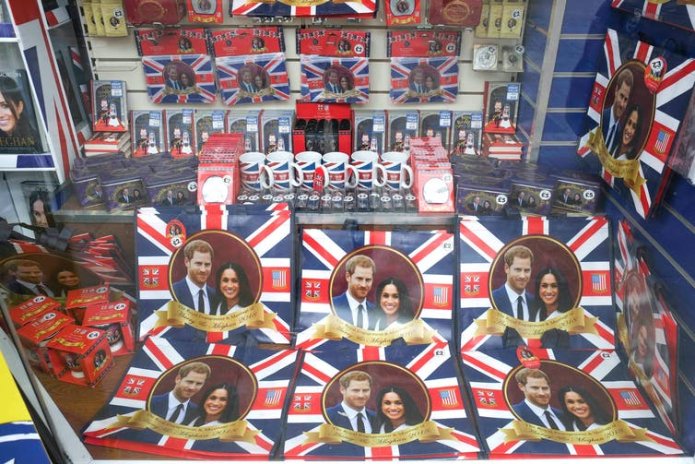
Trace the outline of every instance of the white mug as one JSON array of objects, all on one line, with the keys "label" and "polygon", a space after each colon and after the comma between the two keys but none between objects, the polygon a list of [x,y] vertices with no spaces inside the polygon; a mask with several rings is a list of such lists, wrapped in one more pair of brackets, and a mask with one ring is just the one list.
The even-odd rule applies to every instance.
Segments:
[{"label": "white mug", "polygon": [[[349,164],[349,157],[346,153],[340,152],[330,152],[323,155],[322,160],[323,162],[319,169],[323,172],[323,176],[326,186],[334,190],[344,190],[346,187],[353,188],[357,185],[357,170]],[[350,170],[352,173],[352,178],[349,174]],[[349,182],[351,178],[353,182]]]},{"label": "white mug", "polygon": [[383,166],[377,162],[379,158],[376,152],[364,150],[360,150],[353,153],[351,157],[351,163],[357,172],[357,187],[363,190],[372,190],[374,186],[380,187],[384,185],[386,178],[386,172]]},{"label": "white mug", "polygon": [[[401,188],[409,188],[412,186],[414,177],[412,168],[408,165],[409,157],[406,153],[393,151],[384,153],[381,158],[386,174],[385,178],[387,187],[392,190],[398,190]],[[407,183],[406,180],[406,172],[407,174]]]},{"label": "white mug", "polygon": [[303,186],[312,191],[314,187],[314,178],[315,172],[322,163],[322,156],[319,152],[311,151],[305,151],[298,153],[295,157],[295,161],[303,176]]},{"label": "white mug", "polygon": [[[298,187],[302,185],[303,181],[303,174],[299,167],[294,161],[294,156],[291,152],[283,151],[275,151],[267,154],[267,165],[270,169],[272,173],[273,183],[274,188],[281,191],[287,191],[294,187]],[[294,175],[291,173],[294,169]]]},{"label": "white mug", "polygon": [[248,152],[241,155],[239,159],[240,169],[240,178],[243,189],[258,191],[272,187],[273,183],[273,178],[271,170],[265,164],[266,158],[264,154],[260,152]]}]

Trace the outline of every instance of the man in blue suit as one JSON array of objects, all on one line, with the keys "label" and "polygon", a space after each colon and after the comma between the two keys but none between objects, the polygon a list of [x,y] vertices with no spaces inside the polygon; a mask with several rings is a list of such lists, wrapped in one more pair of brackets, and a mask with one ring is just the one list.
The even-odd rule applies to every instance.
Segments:
[{"label": "man in blue suit", "polygon": [[211,269],[213,256],[213,250],[210,244],[202,240],[197,239],[188,242],[184,248],[184,262],[187,272],[186,277],[174,283],[172,287],[174,295],[179,302],[184,305],[206,314],[211,314],[211,312],[216,294],[215,289],[206,283],[211,273]]},{"label": "man in blue suit", "polygon": [[190,424],[196,417],[202,413],[197,404],[192,402],[191,398],[199,392],[211,374],[211,368],[206,364],[198,361],[186,364],[180,368],[176,376],[174,388],[170,392],[151,397],[149,404],[149,410],[154,414],[174,423],[186,425]]},{"label": "man in blue suit", "polygon": [[336,426],[355,431],[366,433],[375,433],[375,412],[366,408],[366,405],[371,395],[372,379],[370,375],[366,372],[358,370],[353,370],[345,374],[339,378],[340,390],[343,397],[342,401],[338,404],[326,409],[326,413],[330,422]]},{"label": "man in blue suit", "polygon": [[374,314],[374,305],[367,300],[367,296],[372,287],[376,270],[374,261],[370,257],[358,254],[351,257],[346,264],[346,279],[348,287],[346,292],[332,299],[332,305],[338,317],[345,321],[352,323],[354,326],[369,329],[373,328],[377,318]]},{"label": "man in blue suit", "polygon": [[634,79],[631,69],[625,68],[616,76],[616,84],[614,88],[614,97],[613,104],[603,111],[600,123],[606,147],[608,151],[611,155],[616,156],[617,149],[620,145],[624,124],[622,119],[630,97],[631,91],[634,85]]},{"label": "man in blue suit", "polygon": [[336,69],[328,69],[326,72],[326,83],[325,87],[328,92],[335,93],[343,93],[343,89],[341,87],[339,83],[339,75]]},{"label": "man in blue suit", "polygon": [[522,368],[517,372],[515,376],[519,389],[524,393],[525,399],[522,401],[512,406],[514,413],[522,420],[528,423],[539,426],[559,430],[566,430],[564,423],[565,417],[561,410],[555,408],[550,405],[551,392],[550,385],[550,379],[546,373],[538,369]]}]

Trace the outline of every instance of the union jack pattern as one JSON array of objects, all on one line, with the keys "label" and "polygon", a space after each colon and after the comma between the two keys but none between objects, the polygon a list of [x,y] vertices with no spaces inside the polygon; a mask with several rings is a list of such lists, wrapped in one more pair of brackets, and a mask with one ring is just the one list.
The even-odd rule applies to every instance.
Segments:
[{"label": "union jack pattern", "polygon": [[[147,88],[148,96],[153,103],[213,103],[216,98],[217,87],[211,59],[209,55],[195,54],[187,55],[170,55],[144,56],[142,60]],[[165,69],[175,65],[179,71],[185,70],[194,81],[191,86],[183,90],[174,90],[166,83]]]},{"label": "union jack pattern", "polygon": [[[301,92],[303,101],[316,102],[349,103],[366,103],[369,99],[369,59],[364,57],[341,58],[313,55],[301,55]],[[337,81],[336,91],[331,91],[329,84],[324,77],[329,69],[336,70],[340,79],[347,79],[349,89],[342,89]]]},{"label": "union jack pattern", "polygon": [[373,17],[376,11],[376,2],[372,0],[362,0],[348,1],[326,0],[309,4],[305,2],[297,2],[297,5],[292,5],[293,1],[288,1],[282,2],[278,1],[238,0],[233,0],[231,10],[231,14],[235,16],[275,16],[286,17],[288,16],[297,17],[332,16],[369,17]]},{"label": "union jack pattern", "polygon": [[602,407],[605,422],[621,421],[633,431],[643,429],[644,435],[634,441],[628,439],[624,441],[613,439],[602,444],[575,444],[543,438],[536,440],[528,440],[506,434],[516,421],[526,422],[512,408],[524,399],[513,377],[520,363],[514,350],[492,350],[463,353],[463,369],[470,388],[473,401],[472,410],[477,416],[477,422],[483,443],[487,446],[487,451],[492,458],[510,455],[598,456],[609,455],[649,455],[662,454],[675,455],[682,452],[666,428],[645,400],[615,351],[568,351],[535,349],[534,353],[540,360],[540,369],[550,377],[551,396],[550,405],[558,410],[558,416],[563,422],[568,423],[557,397],[558,391],[563,385],[583,386]]},{"label": "union jack pattern", "polygon": [[[663,195],[671,170],[666,164],[677,131],[686,112],[695,80],[695,59],[683,57],[655,47],[645,42],[632,40],[619,36],[615,30],[608,29],[604,46],[605,60],[600,62],[587,114],[589,121],[589,131],[580,140],[578,151],[579,156],[585,158],[607,183],[629,202],[633,204],[638,214],[643,217],[648,217]],[[608,89],[613,77],[627,65],[642,69],[646,64],[646,70],[650,69],[649,62],[658,57],[664,58],[668,70],[660,76],[660,80],[654,94],[654,115],[652,121],[646,120],[643,129],[645,143],[638,155],[638,171],[630,183],[632,188],[621,178],[617,178],[615,170],[610,171],[601,165],[598,156],[591,156],[593,142],[602,129],[600,125],[602,118],[607,119],[603,112],[611,108],[603,104],[608,96]],[[646,107],[642,111],[647,113],[651,110]]]},{"label": "union jack pattern", "polygon": [[[318,346],[327,340],[314,338],[315,325],[320,323],[335,310],[331,298],[338,297],[330,287],[333,282],[345,283],[344,261],[350,255],[362,252],[368,254],[371,249],[388,255],[375,259],[376,270],[371,292],[367,296],[368,303],[375,300],[375,289],[382,280],[396,276],[405,281],[410,279],[409,297],[413,302],[415,316],[441,339],[452,340],[452,333],[453,289],[455,260],[453,250],[454,239],[452,234],[444,231],[425,232],[365,231],[348,231],[305,229],[302,234],[301,267],[302,271],[299,316],[297,327],[297,346],[305,348]],[[345,344],[352,347],[359,342],[346,340]],[[340,342],[332,341],[333,346]]]},{"label": "union jack pattern", "polygon": [[[452,103],[456,101],[458,90],[458,79],[459,69],[457,56],[444,56],[440,57],[425,57],[421,58],[401,57],[391,57],[391,83],[390,98],[393,103],[417,103],[438,102]],[[435,89],[418,91],[410,75],[417,69],[423,69],[425,78],[431,77],[435,85]]]},{"label": "union jack pattern", "polygon": [[[290,92],[289,80],[286,65],[286,58],[284,52],[255,55],[219,57],[215,59],[218,77],[223,101],[226,105],[249,104],[277,100],[284,101],[288,100]],[[252,76],[259,76],[263,84],[255,87],[250,91],[245,90],[240,80],[240,73],[247,69],[250,70]]]},{"label": "union jack pattern", "polygon": [[[85,443],[187,459],[243,458],[269,459],[281,436],[283,404],[296,373],[297,352],[292,350],[270,351],[256,348],[245,350],[232,346],[200,343],[173,342],[159,337],[149,337],[136,355],[113,397],[84,431]],[[191,360],[203,362],[211,366],[210,385],[206,384],[191,400],[201,405],[203,392],[209,386],[224,382],[232,383],[237,389],[240,407],[241,420],[245,420],[249,429],[258,433],[250,441],[225,441],[213,438],[196,440],[163,435],[151,429],[138,430],[133,428],[114,426],[118,421],[118,416],[131,416],[137,412],[148,408],[148,403],[160,378],[166,373],[171,376],[180,365]],[[268,403],[268,394],[275,400]]]},{"label": "union jack pattern", "polygon": [[[202,208],[197,212],[183,212],[179,210],[163,209],[159,211],[153,208],[141,209],[137,217],[137,241],[139,296],[141,302],[138,309],[141,339],[150,334],[174,339],[222,342],[242,343],[248,335],[260,342],[289,344],[291,336],[290,327],[294,304],[291,292],[293,246],[291,217],[285,203],[259,207],[209,206]],[[169,281],[172,272],[174,253],[186,244],[167,236],[167,224],[175,219],[185,226],[186,240],[195,239],[198,232],[224,231],[232,234],[257,256],[259,269],[246,269],[246,273],[256,272],[260,296],[258,300],[268,318],[274,314],[271,328],[248,329],[243,327],[227,332],[204,332],[189,326],[180,329],[172,327],[157,327],[158,311],[165,311],[173,296]],[[212,271],[207,283],[212,287],[216,269],[222,262],[213,258]],[[285,274],[284,280],[275,278],[273,273]],[[220,257],[225,251],[219,249],[214,252]]]},{"label": "union jack pattern", "polygon": [[[459,394],[461,387],[457,379],[457,369],[446,342],[438,341],[429,345],[387,347],[383,348],[367,347],[359,349],[332,349],[305,353],[298,376],[295,389],[290,398],[284,450],[285,459],[310,460],[332,458],[387,460],[396,460],[400,458],[431,458],[476,457],[479,447],[472,422],[468,419],[465,406]],[[451,438],[431,441],[414,441],[398,445],[385,446],[377,443],[372,446],[359,446],[346,441],[329,444],[307,440],[307,436],[329,422],[327,409],[340,402],[340,396],[335,394],[338,375],[349,369],[357,369],[372,375],[372,386],[370,398],[365,407],[374,412],[377,395],[383,388],[397,386],[409,391],[415,403],[426,421],[430,421],[442,428],[451,428]],[[372,431],[380,431],[377,422]],[[375,433],[372,437],[380,437]]]},{"label": "union jack pattern", "polygon": [[611,6],[631,13],[640,12],[643,17],[675,25],[691,31],[695,30],[695,5],[675,1],[657,2],[650,0],[611,0]]},{"label": "union jack pattern", "polygon": [[[579,298],[577,306],[583,308],[587,328],[579,333],[569,335],[569,347],[576,349],[614,349],[616,320],[612,304],[609,228],[608,220],[604,217],[555,219],[537,216],[514,221],[501,218],[485,218],[463,217],[459,223],[460,285],[465,290],[460,293],[459,312],[462,351],[502,348],[506,342],[503,336],[480,332],[480,321],[493,305],[493,291],[504,283],[504,260],[501,251],[506,251],[512,242],[532,247],[534,255],[530,277],[525,289],[533,301],[536,272],[548,267],[560,270],[567,280],[573,305]],[[524,341],[530,345],[540,346],[541,339],[529,338]],[[601,285],[593,286],[593,279],[602,279]]]}]

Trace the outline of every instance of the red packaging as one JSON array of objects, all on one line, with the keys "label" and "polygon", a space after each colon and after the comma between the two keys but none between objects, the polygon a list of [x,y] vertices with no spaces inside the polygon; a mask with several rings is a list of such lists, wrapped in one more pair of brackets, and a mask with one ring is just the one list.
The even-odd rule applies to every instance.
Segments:
[{"label": "red packaging", "polygon": [[282,28],[277,26],[262,26],[264,27],[244,28],[214,29],[209,32],[209,39],[213,49],[215,57],[252,55],[264,53],[276,53],[285,51],[284,42],[284,37]]},{"label": "red packaging", "polygon": [[387,26],[401,26],[419,24],[422,22],[422,10],[423,2],[420,0],[385,0],[386,10],[386,22]]},{"label": "red packaging", "polygon": [[84,312],[87,306],[98,304],[109,303],[109,284],[106,283],[102,285],[87,287],[68,291],[65,303],[65,307],[70,315],[76,319],[78,323],[82,323]]},{"label": "red packaging", "polygon": [[171,28],[167,29],[155,28],[144,28],[135,30],[136,45],[140,56],[163,55],[194,54],[208,54],[206,33],[204,28],[183,28],[177,29]]},{"label": "red packaging", "polygon": [[86,327],[91,327],[103,330],[106,334],[106,338],[113,356],[119,356],[133,352],[135,343],[133,327],[131,321],[131,302],[124,298],[117,301],[111,302],[106,304],[94,305],[88,307],[85,312],[82,325]]},{"label": "red packaging", "polygon": [[482,8],[482,0],[429,0],[429,23],[435,25],[446,25],[462,27],[474,27],[480,24]]},{"label": "red packaging", "polygon": [[223,22],[222,1],[220,0],[187,0],[188,20],[190,22],[210,24],[219,24]]},{"label": "red packaging", "polygon": [[51,339],[64,327],[73,324],[74,320],[70,317],[58,311],[46,311],[40,318],[33,321],[20,328],[17,332],[26,350],[27,356],[31,365],[47,373],[51,373],[51,362],[49,358],[46,346]]},{"label": "red packaging", "polygon": [[171,25],[176,24],[182,20],[186,12],[186,9],[184,0],[124,0],[124,4],[126,15],[128,22],[134,25],[160,23],[166,25]]},{"label": "red packaging", "polygon": [[340,121],[339,125],[337,151],[349,154],[352,153],[352,129],[353,113],[348,104],[332,103],[296,103],[296,116],[295,129],[293,130],[292,137],[294,152],[299,153],[307,150],[305,132],[303,129],[297,129],[298,123],[303,120],[305,122],[311,119],[322,120],[329,120],[334,119]]},{"label": "red packaging", "polygon": [[71,324],[66,326],[47,344],[48,354],[52,367],[52,371],[59,380],[71,383],[93,387],[101,380],[114,364],[105,332],[91,327],[81,327]]},{"label": "red packaging", "polygon": [[10,316],[16,328],[21,327],[41,317],[46,311],[60,311],[61,305],[55,300],[47,296],[39,295],[10,308]]},{"label": "red packaging", "polygon": [[417,198],[418,208],[418,213],[445,213],[450,214],[455,212],[455,193],[453,177],[453,173],[451,167],[432,167],[425,165],[414,168],[415,179],[414,184],[414,191]]}]

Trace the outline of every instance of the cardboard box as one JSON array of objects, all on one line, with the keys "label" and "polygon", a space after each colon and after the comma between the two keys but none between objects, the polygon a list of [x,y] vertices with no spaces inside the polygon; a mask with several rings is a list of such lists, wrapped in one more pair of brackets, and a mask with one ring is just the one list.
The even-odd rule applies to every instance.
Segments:
[{"label": "cardboard box", "polygon": [[63,327],[47,345],[48,354],[52,367],[52,371],[59,380],[80,385],[94,387],[114,365],[108,342],[104,331],[88,327],[81,327],[70,324]]}]

